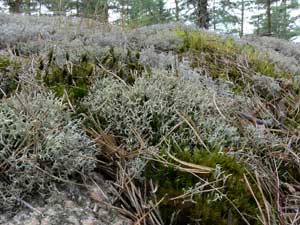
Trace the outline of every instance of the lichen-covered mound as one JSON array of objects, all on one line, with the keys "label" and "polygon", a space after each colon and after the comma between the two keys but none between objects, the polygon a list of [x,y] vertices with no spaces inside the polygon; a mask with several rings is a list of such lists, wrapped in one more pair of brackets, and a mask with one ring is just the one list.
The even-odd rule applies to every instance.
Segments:
[{"label": "lichen-covered mound", "polygon": [[[218,35],[181,24],[165,24],[126,30],[114,26],[100,24],[93,20],[59,17],[32,17],[3,15],[0,19],[0,97],[0,191],[1,209],[10,211],[19,204],[34,212],[26,221],[38,218],[39,223],[48,217],[59,223],[54,217],[68,214],[66,218],[88,219],[93,217],[90,211],[79,215],[82,206],[60,211],[62,204],[58,204],[53,215],[48,210],[53,202],[48,198],[58,186],[68,192],[70,185],[87,186],[95,183],[100,196],[96,197],[98,204],[113,209],[135,223],[152,225],[163,224],[229,224],[233,225],[252,224],[297,224],[299,207],[300,157],[299,146],[300,108],[299,45],[271,38],[256,38],[248,37],[242,40]],[[101,174],[109,181],[111,190],[108,196],[91,176],[92,173]],[[45,215],[38,215],[33,202],[43,197]],[[94,195],[88,195],[83,191],[84,199],[94,199]]]}]

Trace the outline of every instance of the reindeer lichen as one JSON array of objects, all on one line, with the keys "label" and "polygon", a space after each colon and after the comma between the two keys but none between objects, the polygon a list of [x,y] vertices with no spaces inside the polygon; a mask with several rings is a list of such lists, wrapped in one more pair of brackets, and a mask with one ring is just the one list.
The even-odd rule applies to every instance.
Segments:
[{"label": "reindeer lichen", "polygon": [[0,191],[0,199],[2,204],[0,210],[13,208],[17,200],[34,193],[40,193],[45,191],[49,191],[49,185],[58,182],[68,182],[70,176],[79,172],[85,172],[90,171],[94,168],[95,162],[93,158],[96,151],[93,143],[80,128],[80,121],[72,119],[64,104],[52,94],[38,92],[27,86],[26,91],[22,91],[18,94],[3,100],[0,104]]}]

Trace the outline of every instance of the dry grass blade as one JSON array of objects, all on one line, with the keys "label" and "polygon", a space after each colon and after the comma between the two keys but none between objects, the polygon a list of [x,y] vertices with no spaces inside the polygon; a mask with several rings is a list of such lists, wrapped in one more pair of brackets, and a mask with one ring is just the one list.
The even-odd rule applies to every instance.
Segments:
[{"label": "dry grass blade", "polygon": [[111,75],[122,83],[127,87],[128,87],[127,83],[120,77],[118,75],[107,69],[101,64],[100,60],[96,57],[97,62],[97,66],[99,66],[102,70]]},{"label": "dry grass blade", "polygon": [[152,212],[154,210],[163,202],[164,198],[164,197],[159,200],[161,201],[159,201],[151,208],[150,208],[148,212],[147,212],[134,223],[134,225],[140,225],[142,221],[143,221],[145,220],[147,216],[149,216]]},{"label": "dry grass blade", "polygon": [[[131,151],[127,151],[118,146],[115,138],[111,135],[96,132],[95,130],[85,128],[84,130],[91,136],[92,136],[100,149],[99,153],[104,156],[109,160],[115,160],[114,165],[115,181],[113,187],[115,198],[113,205],[106,202],[104,203],[102,199],[96,199],[96,201],[102,202],[109,207],[117,211],[121,214],[133,220],[135,225],[149,224],[150,225],[158,225],[163,224],[159,215],[159,211],[158,207],[164,199],[157,200],[154,193],[153,185],[148,185],[148,181],[142,184],[136,181],[135,176],[140,172],[133,173],[127,166],[127,160],[133,158],[137,157],[142,154],[141,150]],[[144,146],[142,138],[136,133],[135,133],[140,141],[142,146]],[[147,200],[151,192],[151,200]],[[118,202],[122,206],[116,206]],[[150,186],[150,190],[148,190],[148,186]]]},{"label": "dry grass blade", "polygon": [[65,97],[67,101],[70,108],[74,113],[75,111],[75,109],[73,105],[72,104],[67,91],[66,90],[65,88],[64,91],[63,100]]},{"label": "dry grass blade", "polygon": [[151,201],[147,201],[147,193],[150,192],[153,194],[155,192],[152,190],[147,190],[147,185],[141,185],[137,186],[134,177],[130,176],[126,168],[124,168],[119,164],[118,176],[118,180],[116,182],[117,186],[120,190],[120,198],[121,202],[130,207],[130,212],[134,211],[135,218],[133,223],[136,225],[144,224],[157,225],[163,224],[159,215],[159,211],[158,207],[164,199],[163,198],[158,201],[154,201],[157,199],[154,196]]},{"label": "dry grass blade", "polygon": [[226,120],[227,120],[227,119],[223,113],[221,111],[218,106],[216,102],[216,94],[214,91],[213,97],[213,101],[216,108],[220,115]]},{"label": "dry grass blade", "polygon": [[162,144],[162,143],[166,141],[168,136],[169,136],[177,129],[185,122],[183,121],[181,121],[172,128],[171,129],[167,134],[162,137],[160,142],[155,146],[158,147]]},{"label": "dry grass blade", "polygon": [[195,126],[191,123],[194,123],[186,116],[185,116],[182,114],[178,112],[177,113],[188,125],[193,131],[198,140],[204,147],[208,152],[210,152],[209,148],[206,145],[200,136],[199,132],[197,131],[196,126]]},{"label": "dry grass blade", "polygon": [[248,187],[258,207],[260,214],[259,220],[260,220],[262,224],[266,225],[270,225],[269,220],[267,220],[264,214],[264,213],[263,209],[256,196],[252,188],[251,187],[250,183],[245,174],[242,176],[244,176],[244,180],[245,180]]},{"label": "dry grass blade", "polygon": [[85,132],[94,138],[95,142],[101,150],[101,154],[102,153],[108,156],[115,156],[120,159],[124,159],[130,157],[128,156],[133,155],[137,152],[129,152],[117,146],[117,144],[115,138],[114,139],[113,135],[105,134],[104,133],[100,134],[97,132],[91,129],[85,128],[83,128]]},{"label": "dry grass blade", "polygon": [[213,168],[199,165],[183,161],[178,159],[174,156],[168,152],[168,156],[176,162],[182,165],[188,167],[183,169],[187,171],[189,171],[195,173],[200,173],[198,174],[205,173],[209,173],[213,171]]},{"label": "dry grass blade", "polygon": [[41,211],[34,207],[30,204],[22,199],[18,198],[17,199],[18,201],[31,210],[39,214],[39,215],[43,215],[43,213]]}]

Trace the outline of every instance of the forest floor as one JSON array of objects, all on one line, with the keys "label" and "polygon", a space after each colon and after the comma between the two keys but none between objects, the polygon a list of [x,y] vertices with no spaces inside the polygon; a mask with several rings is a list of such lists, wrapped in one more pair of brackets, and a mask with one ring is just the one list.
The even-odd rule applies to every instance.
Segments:
[{"label": "forest floor", "polygon": [[0,15],[0,202],[0,224],[59,225],[63,224],[96,225],[147,224],[151,225],[168,224],[178,225],[195,224],[208,224],[229,225],[256,224],[271,225],[300,224],[300,132],[300,45],[270,37],[245,37],[241,39],[219,35],[190,26],[175,23],[155,25],[128,30],[86,19],[58,17],[36,17],[13,15]]}]

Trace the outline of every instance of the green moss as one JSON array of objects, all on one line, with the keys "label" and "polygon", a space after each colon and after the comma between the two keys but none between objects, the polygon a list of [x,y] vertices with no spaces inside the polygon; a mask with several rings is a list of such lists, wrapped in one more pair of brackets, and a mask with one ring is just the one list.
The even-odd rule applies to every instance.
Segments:
[{"label": "green moss", "polygon": [[183,40],[183,44],[179,48],[180,51],[183,52],[191,51],[196,53],[200,51],[203,52],[208,52],[225,54],[229,54],[231,55],[235,53],[237,49],[237,47],[232,39],[227,39],[226,41],[222,41],[218,36],[194,31],[195,32],[188,32],[181,30],[177,30],[176,32],[178,36],[182,38]]},{"label": "green moss", "polygon": [[[174,200],[170,199],[183,194],[185,190],[195,187],[199,179],[190,173],[180,171],[174,166],[167,166],[160,163],[154,162],[149,163],[146,169],[145,175],[148,179],[152,179],[159,184],[158,193],[159,197],[167,196],[160,208],[164,222],[168,225],[173,213],[177,212],[178,214],[173,224],[179,225],[184,224],[195,224],[196,220],[201,221],[201,224],[216,224],[220,225],[224,224],[246,224],[241,216],[233,206],[232,203],[244,214],[251,224],[260,224],[255,218],[258,212],[256,204],[244,180],[244,174],[247,172],[245,166],[238,162],[232,157],[215,151],[210,153],[204,150],[193,150],[187,149],[183,151],[176,150],[173,154],[179,159],[191,163],[204,166],[208,166],[214,168],[218,165],[222,168],[224,175],[230,175],[225,182],[221,181],[216,184],[220,187],[224,186],[222,192],[233,202],[231,203],[225,198],[213,201],[216,195],[211,192],[193,195],[192,198]],[[202,175],[202,178],[210,182],[216,179],[214,173]],[[176,164],[170,157],[168,161]],[[212,187],[206,187],[207,190]]]},{"label": "green moss", "polygon": [[[43,80],[46,85],[56,92],[57,96],[63,96],[66,90],[70,99],[75,102],[85,96],[87,93],[91,84],[95,77],[93,74],[95,74],[97,68],[97,75],[102,76],[111,76],[110,72],[113,72],[128,84],[133,84],[137,76],[141,75],[145,69],[143,65],[139,61],[139,52],[134,52],[128,49],[126,57],[122,57],[115,52],[114,48],[110,48],[106,55],[99,59],[95,57],[90,57],[86,54],[82,55],[80,60],[70,62],[70,56],[66,53],[66,61],[61,67],[56,61],[53,51],[49,51],[47,63],[42,60],[39,60],[37,78]],[[42,75],[42,71],[46,71],[44,75]]]},{"label": "green moss", "polygon": [[[139,60],[140,58],[140,53],[138,52],[132,51],[129,49],[127,49],[127,53],[125,57],[122,57],[116,53],[113,47],[108,51],[108,52],[100,61],[101,65],[102,65],[107,69],[113,72],[128,84],[131,85],[135,82],[136,77],[141,75],[145,70],[146,69],[148,69],[147,72],[151,72],[150,68],[146,68],[141,64]],[[105,70],[104,73],[106,73]]]},{"label": "green moss", "polygon": [[274,63],[272,62],[267,54],[264,55],[255,50],[252,46],[247,46],[241,47],[235,44],[234,40],[230,38],[223,40],[219,36],[195,31],[191,32],[187,32],[182,30],[177,30],[176,32],[178,36],[182,38],[183,44],[178,47],[178,53],[184,54],[188,54],[189,58],[191,58],[191,65],[194,67],[198,67],[205,68],[213,79],[219,78],[227,80],[233,83],[235,91],[240,92],[247,85],[253,83],[251,78],[253,75],[260,74],[275,78],[289,78],[291,75],[283,70],[277,69]]},{"label": "green moss", "polygon": [[[39,64],[39,69],[38,78],[43,80],[43,81],[50,89],[54,90],[57,96],[63,96],[67,92],[69,98],[73,103],[87,95],[89,88],[93,81],[95,77],[93,75],[95,67],[95,63],[91,60],[84,54],[79,61],[70,63],[68,60],[63,66],[58,65],[55,61],[54,55],[50,52],[46,69],[42,60]],[[41,72],[45,67],[45,74],[41,76]]]},{"label": "green moss", "polygon": [[8,95],[14,91],[17,87],[18,83],[18,75],[20,68],[21,67],[19,63],[15,61],[13,61],[7,57],[3,56],[0,56],[0,89],[1,87],[0,97],[1,99],[4,95],[3,92],[7,95]]}]

